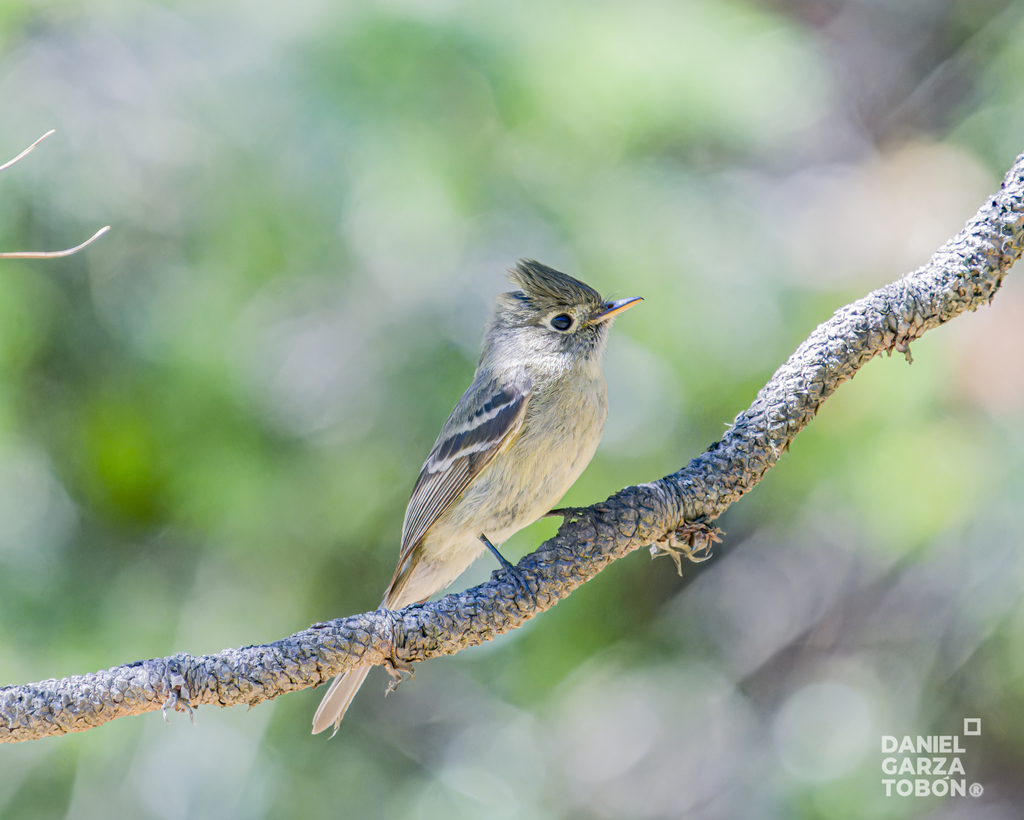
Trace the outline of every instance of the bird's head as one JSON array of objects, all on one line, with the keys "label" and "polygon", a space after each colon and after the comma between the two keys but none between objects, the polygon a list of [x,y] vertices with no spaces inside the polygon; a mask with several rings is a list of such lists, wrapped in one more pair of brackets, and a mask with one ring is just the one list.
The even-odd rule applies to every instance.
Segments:
[{"label": "bird's head", "polygon": [[587,361],[599,366],[608,330],[617,315],[641,301],[641,296],[607,301],[592,287],[566,274],[532,260],[520,260],[516,267],[509,270],[509,279],[519,290],[500,295],[488,332],[487,338],[500,347],[507,345],[519,356],[541,359],[560,370]]}]

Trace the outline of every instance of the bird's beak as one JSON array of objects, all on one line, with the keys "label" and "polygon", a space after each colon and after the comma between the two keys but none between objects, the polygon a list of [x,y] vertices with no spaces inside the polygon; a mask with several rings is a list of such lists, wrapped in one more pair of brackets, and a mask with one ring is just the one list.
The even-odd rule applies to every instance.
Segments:
[{"label": "bird's beak", "polygon": [[590,324],[598,324],[607,321],[638,303],[643,301],[642,297],[629,297],[619,300],[608,302],[603,305],[603,310],[590,320]]}]

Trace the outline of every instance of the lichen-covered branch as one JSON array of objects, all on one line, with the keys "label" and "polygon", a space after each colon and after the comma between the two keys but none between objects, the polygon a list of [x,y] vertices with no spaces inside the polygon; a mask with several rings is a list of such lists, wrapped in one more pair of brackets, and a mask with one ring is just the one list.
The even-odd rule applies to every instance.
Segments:
[{"label": "lichen-covered branch", "polygon": [[647,544],[670,554],[700,552],[715,535],[710,523],[757,483],[835,389],[880,352],[910,355],[910,343],[932,328],[990,301],[1024,246],[1024,154],[1013,165],[1000,190],[979,211],[960,234],[939,250],[925,267],[841,309],[811,334],[759,393],[753,404],[737,417],[727,435],[679,471],[653,483],[627,488],[602,503],[569,513],[557,535],[521,561],[518,568],[530,591],[504,576],[433,603],[409,607],[399,612],[371,612],[320,624],[271,644],[194,657],[183,654],[130,664],[93,674],[0,689],[0,741],[18,741],[89,729],[118,717],[174,706],[253,704],[325,682],[346,669],[363,664],[384,664],[395,676],[414,662],[454,653],[509,631],[552,606],[613,561]]}]

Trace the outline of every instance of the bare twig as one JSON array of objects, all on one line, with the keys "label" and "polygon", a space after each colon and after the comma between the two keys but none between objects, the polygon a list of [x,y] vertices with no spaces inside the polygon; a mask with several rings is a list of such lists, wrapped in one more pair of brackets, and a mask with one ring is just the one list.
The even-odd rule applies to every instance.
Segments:
[{"label": "bare twig", "polygon": [[5,170],[13,165],[30,153],[31,151],[45,139],[54,133],[55,133],[55,129],[51,129],[18,155],[4,164],[0,166],[0,171]]},{"label": "bare twig", "polygon": [[927,265],[843,308],[816,329],[762,389],[721,440],[677,472],[653,483],[627,488],[591,508],[567,510],[558,534],[520,562],[517,569],[528,590],[499,573],[489,582],[434,602],[394,612],[371,612],[320,624],[271,644],[194,657],[185,654],[128,664],[93,674],[0,689],[0,741],[17,741],[86,730],[121,716],[204,705],[252,704],[325,682],[341,672],[367,663],[402,668],[428,658],[452,654],[511,630],[548,609],[617,558],[650,544],[702,554],[717,533],[710,523],[758,483],[831,394],[877,354],[896,351],[908,355],[910,342],[958,315],[989,303],[1024,247],[1024,157],[1019,156],[999,190],[956,237],[938,250]]},{"label": "bare twig", "polygon": [[0,259],[33,259],[56,258],[69,256],[81,250],[110,230],[109,225],[102,228],[91,237],[84,242],[72,248],[59,251],[37,252],[8,252],[0,253]]},{"label": "bare twig", "polygon": [[[44,259],[65,257],[76,253],[89,245],[111,229],[109,225],[102,228],[86,241],[72,248],[59,251],[53,251],[35,252],[31,251],[19,252],[6,252],[0,253],[0,259]],[[47,137],[55,133],[55,129],[51,129],[18,155],[0,167],[0,171],[7,169],[27,155]]]}]

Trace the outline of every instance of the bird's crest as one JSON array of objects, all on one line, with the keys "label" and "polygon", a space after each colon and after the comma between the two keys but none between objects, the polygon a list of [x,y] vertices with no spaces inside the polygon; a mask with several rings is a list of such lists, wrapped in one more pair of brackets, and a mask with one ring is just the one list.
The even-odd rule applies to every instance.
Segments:
[{"label": "bird's crest", "polygon": [[603,300],[600,294],[590,286],[566,274],[532,260],[519,260],[514,269],[508,271],[510,281],[521,289],[529,300],[534,303],[548,303],[555,305],[601,304]]}]

